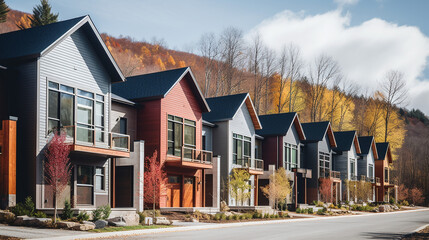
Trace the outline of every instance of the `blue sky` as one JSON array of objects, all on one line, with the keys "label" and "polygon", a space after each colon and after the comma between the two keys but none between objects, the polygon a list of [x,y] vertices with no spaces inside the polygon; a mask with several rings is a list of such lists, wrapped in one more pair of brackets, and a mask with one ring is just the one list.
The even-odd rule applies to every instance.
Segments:
[{"label": "blue sky", "polygon": [[[398,70],[403,72],[409,89],[409,101],[408,108],[419,108],[429,115],[429,70],[427,60],[429,56],[429,22],[427,16],[429,0],[310,0],[239,0],[235,1],[219,0],[175,0],[150,1],[146,0],[75,0],[71,1],[61,0],[51,0],[53,11],[59,13],[62,20],[89,14],[100,32],[105,32],[114,36],[129,36],[136,40],[152,41],[153,37],[164,40],[169,48],[187,51],[196,51],[196,44],[203,33],[209,32],[220,33],[225,27],[233,26],[243,30],[246,40],[257,32],[262,35],[262,39],[267,46],[279,53],[284,45],[292,43],[301,49],[303,59],[309,66],[319,54],[331,55],[340,65],[346,78],[371,92],[377,88],[389,70]],[[12,9],[29,12],[40,0],[5,0]]]}]

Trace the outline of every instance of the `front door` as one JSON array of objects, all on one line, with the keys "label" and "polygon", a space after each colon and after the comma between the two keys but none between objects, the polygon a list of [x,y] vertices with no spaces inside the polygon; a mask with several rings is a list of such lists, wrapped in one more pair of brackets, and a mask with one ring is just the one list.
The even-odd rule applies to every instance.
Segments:
[{"label": "front door", "polygon": [[185,177],[183,183],[183,207],[193,207],[194,205],[194,177]]},{"label": "front door", "polygon": [[115,206],[113,206],[117,208],[122,207],[133,207],[133,166],[116,166],[115,187]]},{"label": "front door", "polygon": [[179,176],[168,176],[167,193],[167,207],[180,207],[180,195],[181,177]]}]

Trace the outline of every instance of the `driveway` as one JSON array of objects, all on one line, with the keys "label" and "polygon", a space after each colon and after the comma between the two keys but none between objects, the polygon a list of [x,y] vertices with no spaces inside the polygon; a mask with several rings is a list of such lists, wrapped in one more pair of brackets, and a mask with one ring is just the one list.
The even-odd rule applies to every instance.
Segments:
[{"label": "driveway", "polygon": [[18,238],[22,239],[27,238],[48,238],[62,236],[69,236],[76,235],[89,234],[86,232],[72,231],[68,230],[54,229],[48,229],[34,228],[14,226],[11,226],[0,224],[0,236],[6,236]]}]

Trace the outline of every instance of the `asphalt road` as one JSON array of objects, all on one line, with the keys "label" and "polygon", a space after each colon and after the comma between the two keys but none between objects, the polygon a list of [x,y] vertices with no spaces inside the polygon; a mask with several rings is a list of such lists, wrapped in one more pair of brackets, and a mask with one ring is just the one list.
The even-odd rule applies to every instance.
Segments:
[{"label": "asphalt road", "polygon": [[292,240],[309,239],[327,240],[338,239],[398,239],[404,234],[408,233],[424,225],[429,224],[429,211],[421,211],[417,212],[413,212],[389,214],[377,214],[339,218],[330,218],[316,219],[311,221],[293,222],[235,227],[201,230],[140,235],[136,236],[122,237],[119,239],[172,239],[177,240],[182,239],[186,240],[193,239],[203,240],[220,239],[261,239],[265,240],[278,239],[294,239]]}]

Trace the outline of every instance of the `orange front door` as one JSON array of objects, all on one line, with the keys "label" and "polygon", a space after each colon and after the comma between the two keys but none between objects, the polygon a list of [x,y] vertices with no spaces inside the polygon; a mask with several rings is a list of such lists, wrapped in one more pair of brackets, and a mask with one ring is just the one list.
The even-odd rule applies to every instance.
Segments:
[{"label": "orange front door", "polygon": [[194,207],[194,178],[192,177],[185,177],[183,183],[183,207]]},{"label": "orange front door", "polygon": [[180,207],[180,195],[181,187],[181,177],[179,176],[168,176],[167,193],[167,207]]}]

